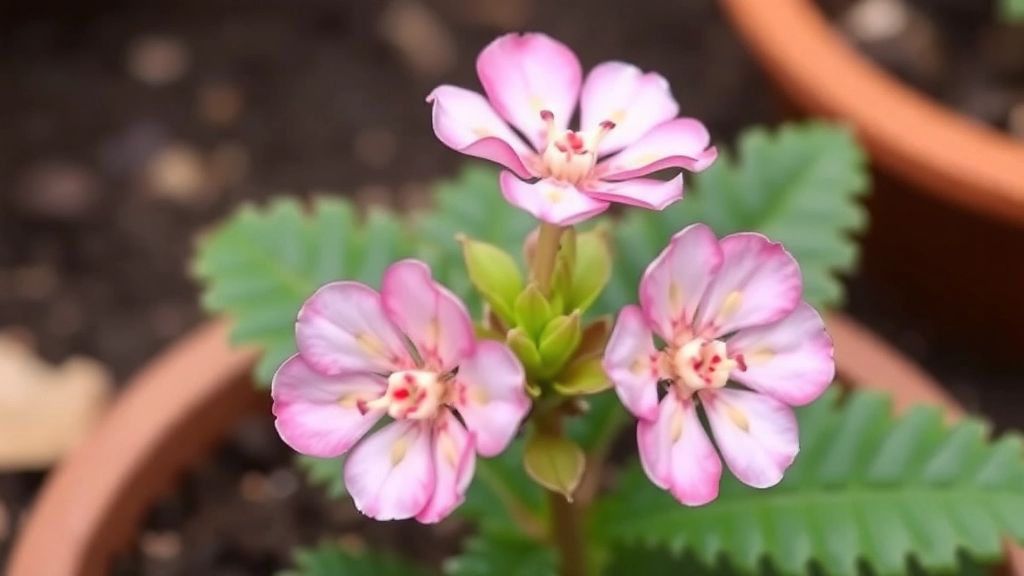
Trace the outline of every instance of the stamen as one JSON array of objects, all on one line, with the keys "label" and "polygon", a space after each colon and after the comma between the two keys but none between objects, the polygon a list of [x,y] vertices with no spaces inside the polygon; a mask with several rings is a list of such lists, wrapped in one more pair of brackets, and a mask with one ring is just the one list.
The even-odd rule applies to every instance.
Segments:
[{"label": "stamen", "polygon": [[547,110],[543,110],[539,113],[546,126],[546,138],[549,143],[556,142],[557,140],[557,128],[555,124],[553,112]]}]

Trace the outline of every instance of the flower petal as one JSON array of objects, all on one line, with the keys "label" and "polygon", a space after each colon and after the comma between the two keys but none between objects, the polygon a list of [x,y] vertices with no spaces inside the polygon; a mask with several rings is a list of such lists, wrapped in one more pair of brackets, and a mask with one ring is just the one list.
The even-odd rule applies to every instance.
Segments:
[{"label": "flower petal", "polygon": [[801,301],[802,281],[799,267],[796,261],[782,246],[757,233],[737,233],[723,238],[720,243],[724,258],[720,270],[708,287],[700,306],[697,322],[700,334],[710,338],[730,333],[740,329],[766,324],[779,320],[792,312]]},{"label": "flower petal", "polygon": [[631,64],[613,61],[600,64],[590,71],[583,86],[581,96],[581,128],[585,131],[597,128],[600,123],[607,120],[615,123],[615,127],[599,143],[598,152],[602,155],[617,151],[636,141],[655,126],[675,117],[680,108],[671,93],[668,81],[662,76],[653,72],[646,73]]},{"label": "flower petal", "polygon": [[680,174],[668,181],[640,178],[618,182],[600,181],[592,187],[588,187],[584,192],[590,197],[609,202],[616,202],[656,210],[662,210],[683,197],[683,178]]},{"label": "flower petal", "polygon": [[475,345],[475,335],[471,319],[463,303],[446,288],[433,281],[429,267],[421,261],[408,259],[391,264],[384,274],[382,282],[382,299],[384,308],[389,318],[406,334],[416,347],[419,354],[428,367],[448,371],[458,365],[459,361],[471,353]]},{"label": "flower petal", "polygon": [[654,127],[635,142],[596,167],[597,172],[601,178],[612,180],[625,180],[671,168],[680,168],[695,172],[700,172],[712,164],[717,157],[717,148],[709,147],[710,137],[705,125],[693,118],[678,118]]},{"label": "flower petal", "polygon": [[363,412],[358,406],[360,402],[376,399],[383,395],[387,386],[384,378],[368,373],[352,373],[330,376],[317,372],[299,355],[294,355],[283,363],[274,375],[271,386],[276,428],[283,441],[297,452],[321,458],[331,458],[343,454],[373,426],[385,414],[382,410]]},{"label": "flower petal", "polygon": [[344,281],[327,284],[316,291],[300,309],[296,325],[296,341],[299,353],[316,370],[329,375],[352,371],[390,371],[408,363],[409,357],[402,335],[386,316],[378,293],[362,283]]},{"label": "flower petal", "polygon": [[474,437],[447,411],[436,421],[432,445],[436,481],[434,491],[426,507],[415,517],[419,522],[427,524],[441,521],[465,501],[465,493],[471,481],[475,468]]},{"label": "flower petal", "polygon": [[500,176],[500,185],[503,195],[509,203],[528,212],[542,221],[561,226],[567,226],[579,223],[606,210],[610,205],[606,202],[592,198],[570,185],[547,179],[540,180],[535,183],[526,183],[510,172],[503,171]]},{"label": "flower petal", "polygon": [[805,302],[801,302],[792,314],[772,324],[741,330],[727,341],[729,356],[743,354],[746,370],[733,372],[730,378],[753,389],[773,397],[792,406],[806,405],[821,395],[835,377],[835,364],[833,358],[833,344],[820,316],[814,308]]},{"label": "flower petal", "polygon": [[653,337],[640,308],[634,304],[622,308],[607,344],[602,364],[604,370],[614,385],[617,394],[625,407],[636,417],[643,420],[654,420],[658,413],[657,383],[661,377],[656,360],[657,351],[653,343]]},{"label": "flower petal", "polygon": [[482,456],[489,457],[497,455],[505,449],[519,429],[521,422],[530,408],[530,401],[525,391],[525,372],[521,363],[508,347],[497,341],[484,340],[479,342],[473,355],[462,361],[455,381],[458,391],[455,406],[469,430],[476,437],[476,449]]},{"label": "flower petal", "polygon": [[707,504],[717,498],[722,469],[721,461],[700,422],[692,399],[681,400],[671,391],[661,402],[656,421],[639,421],[637,431],[638,445],[641,463],[649,478],[658,486],[669,491],[675,498],[685,505],[696,506]]},{"label": "flower petal", "polygon": [[496,111],[526,136],[537,150],[541,150],[546,143],[546,126],[540,114],[544,109],[552,112],[557,126],[562,130],[566,129],[576,106],[582,78],[582,70],[578,59],[570,48],[546,35],[539,33],[511,33],[499,37],[486,46],[478,57],[476,65],[478,75],[488,98]]},{"label": "flower petal", "polygon": [[756,488],[768,488],[778,483],[799,452],[799,440],[797,420],[790,407],[774,398],[755,392],[731,389],[701,390],[699,394],[704,405],[715,440],[728,467],[737,478],[746,484]]},{"label": "flower petal", "polygon": [[444,85],[436,88],[427,98],[427,102],[433,104],[432,115],[433,128],[436,135],[445,145],[461,153],[495,162],[515,172],[520,178],[532,178],[523,158],[534,153],[498,115],[484,97],[476,92],[453,86]]},{"label": "flower petal", "polygon": [[640,303],[649,324],[666,342],[673,342],[676,336],[689,337],[693,318],[706,289],[722,264],[723,256],[717,237],[710,228],[702,224],[693,224],[676,233],[662,252],[647,268],[640,282],[639,293]]},{"label": "flower petal", "polygon": [[357,509],[367,516],[379,520],[411,519],[421,512],[429,501],[434,491],[436,483],[430,426],[421,421],[405,420],[391,423],[358,444],[347,457],[344,469],[344,481]]}]

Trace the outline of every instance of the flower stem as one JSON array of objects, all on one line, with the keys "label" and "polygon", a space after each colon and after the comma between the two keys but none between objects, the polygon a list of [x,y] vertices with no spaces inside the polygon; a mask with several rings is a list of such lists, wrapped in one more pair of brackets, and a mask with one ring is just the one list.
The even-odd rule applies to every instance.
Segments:
[{"label": "flower stem", "polygon": [[[564,495],[548,489],[547,494],[550,511],[550,534],[558,552],[561,576],[588,576],[587,549],[582,519],[584,502],[571,501]],[[557,410],[550,410],[538,415],[535,422],[539,429],[550,435],[557,436],[563,435],[561,416]]]},{"label": "flower stem", "polygon": [[548,294],[550,290],[550,285],[554,270],[562,233],[564,229],[562,227],[545,222],[541,222],[539,229],[538,236],[531,273],[539,288],[542,293]]}]

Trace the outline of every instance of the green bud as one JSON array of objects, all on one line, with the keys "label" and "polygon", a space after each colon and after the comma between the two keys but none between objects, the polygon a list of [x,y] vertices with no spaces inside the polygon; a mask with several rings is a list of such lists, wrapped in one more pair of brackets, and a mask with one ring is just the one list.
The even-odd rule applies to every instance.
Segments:
[{"label": "green bud", "polygon": [[506,342],[523,364],[528,373],[536,373],[539,369],[541,365],[541,358],[536,345],[523,327],[517,327],[508,332],[506,338]]},{"label": "green bud", "polygon": [[514,317],[516,325],[523,327],[532,339],[538,341],[542,331],[554,315],[548,300],[532,281],[516,298],[514,306]]},{"label": "green bud", "polygon": [[563,395],[567,396],[595,394],[611,388],[611,383],[602,367],[600,357],[591,357],[573,363],[557,377],[553,386],[554,390]]},{"label": "green bud", "polygon": [[523,463],[526,471],[541,486],[564,495],[570,501],[584,474],[586,459],[583,450],[574,442],[567,438],[536,433],[529,437],[526,444]]},{"label": "green bud", "polygon": [[598,227],[577,236],[576,258],[572,270],[571,286],[567,293],[566,302],[567,310],[577,309],[584,311],[590,307],[599,296],[611,277],[612,259],[611,249],[608,241],[606,228]]},{"label": "green bud", "polygon": [[540,337],[538,350],[541,361],[541,373],[546,376],[557,374],[575,351],[581,340],[581,324],[580,313],[575,311],[570,315],[556,317],[545,327]]},{"label": "green bud", "polygon": [[507,322],[513,322],[513,307],[516,297],[523,289],[523,278],[520,270],[514,259],[507,253],[496,246],[483,242],[472,240],[460,234],[457,238],[462,245],[464,258],[470,280],[485,300],[493,309],[498,316]]}]

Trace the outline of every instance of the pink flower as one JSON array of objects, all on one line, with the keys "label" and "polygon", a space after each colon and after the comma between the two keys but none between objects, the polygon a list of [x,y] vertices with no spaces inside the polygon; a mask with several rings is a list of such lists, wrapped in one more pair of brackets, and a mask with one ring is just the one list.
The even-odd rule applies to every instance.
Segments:
[{"label": "pink flower", "polygon": [[[679,108],[664,77],[621,62],[606,62],[594,67],[583,82],[580,61],[568,47],[541,33],[503,35],[492,42],[477,57],[477,72],[487,96],[446,84],[437,88],[426,99],[433,104],[433,127],[438,138],[453,150],[499,163],[512,172],[502,172],[499,184],[508,202],[553,225],[572,225],[606,210],[612,201],[660,210],[682,197],[683,182],[681,173],[668,182],[638,177],[673,167],[700,172],[714,161],[717,153],[703,124],[693,118],[675,118]],[[579,132],[567,129],[579,99],[581,116]]]},{"label": "pink flower", "polygon": [[[425,523],[439,522],[461,503],[474,471],[475,453],[491,457],[506,449],[531,405],[524,389],[525,373],[519,361],[503,343],[477,340],[466,308],[451,292],[433,281],[429,268],[420,261],[406,260],[391,265],[384,274],[381,293],[357,282],[334,282],[319,289],[301,308],[296,325],[297,353],[285,362],[273,377],[272,392],[277,430],[284,441],[296,451],[316,457],[336,457],[352,449],[344,466],[344,481],[358,509],[368,516],[381,520],[414,518]],[[386,414],[393,421],[359,441]]]},{"label": "pink flower", "polygon": [[[603,364],[623,404],[639,419],[637,435],[642,466],[651,480],[686,505],[701,505],[716,499],[723,466],[698,417],[696,406],[702,405],[721,456],[735,476],[748,485],[762,489],[777,484],[799,451],[797,423],[790,406],[807,405],[824,391],[834,378],[833,346],[818,312],[801,300],[802,283],[798,264],[783,247],[756,233],[738,233],[719,240],[707,226],[695,223],[675,235],[666,249],[648,266],[640,285],[640,305],[623,308],[610,338]],[[652,341],[652,331],[667,344],[658,351]],[[659,403],[659,383],[668,389]],[[725,387],[730,380],[747,388]]]}]

